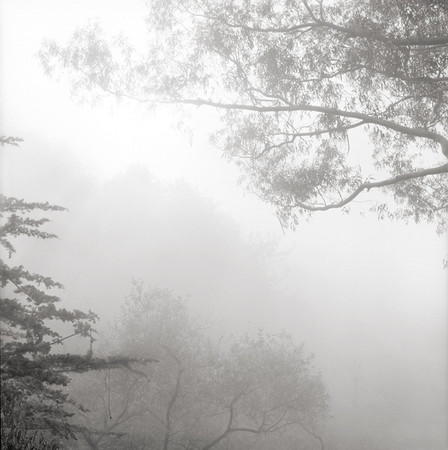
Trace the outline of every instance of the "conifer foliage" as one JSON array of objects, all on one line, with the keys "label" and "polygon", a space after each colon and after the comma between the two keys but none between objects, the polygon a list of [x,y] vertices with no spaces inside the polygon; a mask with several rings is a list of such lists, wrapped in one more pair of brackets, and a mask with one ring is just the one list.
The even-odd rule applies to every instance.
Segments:
[{"label": "conifer foliage", "polygon": [[[2,449],[28,448],[39,449],[58,448],[58,438],[73,435],[73,426],[66,421],[70,415],[64,407],[69,400],[61,388],[68,383],[67,370],[87,370],[91,355],[83,356],[51,353],[52,347],[66,339],[53,328],[57,321],[73,325],[72,335],[90,336],[97,316],[91,312],[71,311],[59,306],[60,298],[54,293],[62,288],[61,284],[46,276],[30,272],[21,265],[10,264],[16,252],[13,239],[24,236],[40,239],[50,239],[56,236],[41,229],[48,222],[49,218],[35,218],[36,213],[45,213],[64,210],[64,208],[47,203],[29,202],[0,194],[2,225],[0,229],[0,242],[6,261],[0,258],[1,315],[1,427]],[[16,145],[22,139],[1,137],[1,144]]]}]

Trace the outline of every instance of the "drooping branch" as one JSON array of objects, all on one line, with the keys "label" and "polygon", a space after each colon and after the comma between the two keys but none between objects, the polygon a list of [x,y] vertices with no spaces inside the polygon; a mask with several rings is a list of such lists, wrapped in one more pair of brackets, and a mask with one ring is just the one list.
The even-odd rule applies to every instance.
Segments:
[{"label": "drooping branch", "polygon": [[365,190],[369,191],[371,189],[376,188],[380,188],[395,184],[412,179],[425,177],[431,175],[437,175],[445,173],[448,173],[448,164],[444,164],[444,165],[428,169],[402,174],[391,178],[376,182],[372,182],[362,183],[354,192],[344,199],[339,202],[320,206],[311,205],[303,202],[297,201],[289,207],[299,207],[308,211],[323,211],[341,208],[352,201]]}]

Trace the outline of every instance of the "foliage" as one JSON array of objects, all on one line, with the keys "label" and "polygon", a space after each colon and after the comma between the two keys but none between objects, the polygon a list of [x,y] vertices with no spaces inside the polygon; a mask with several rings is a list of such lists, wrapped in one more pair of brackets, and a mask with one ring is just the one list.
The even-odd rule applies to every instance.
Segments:
[{"label": "foliage", "polygon": [[23,141],[23,139],[19,137],[9,136],[0,136],[0,145],[2,146],[7,145],[16,146],[20,145],[18,144]]},{"label": "foliage", "polygon": [[8,450],[22,449],[31,450],[51,450],[60,448],[60,444],[58,439],[44,435],[41,431],[30,431],[27,423],[33,413],[24,400],[25,396],[11,385],[6,383],[2,383],[1,404],[1,450]]},{"label": "foliage", "polygon": [[[93,325],[97,317],[93,312],[86,313],[76,310],[71,311],[58,306],[60,298],[49,291],[63,288],[61,284],[48,277],[27,271],[22,265],[12,265],[0,258],[0,286],[2,293],[0,301],[1,318],[1,390],[2,448],[57,448],[60,437],[66,438],[73,435],[72,427],[67,420],[70,415],[64,407],[70,401],[61,388],[69,383],[65,372],[72,370],[89,370],[93,365],[102,363],[89,355],[85,356],[50,353],[54,345],[61,344],[68,337],[62,337],[55,329],[56,321],[72,325],[73,333],[69,336],[78,335],[92,338]],[[2,220],[0,231],[0,244],[10,260],[16,252],[13,239],[25,236],[41,239],[52,239],[55,235],[42,230],[42,226],[48,222],[49,218],[35,218],[36,213],[64,211],[62,207],[40,202],[29,202],[0,194],[0,216]],[[1,137],[1,144],[17,145],[21,138]]]},{"label": "foliage", "polygon": [[[146,448],[151,446],[164,449],[185,448],[193,449],[240,448],[256,443],[256,448],[269,449],[276,440],[282,439],[285,448],[296,448],[299,441],[305,449],[324,448],[319,432],[326,416],[327,397],[319,376],[312,366],[312,358],[305,358],[302,346],[296,346],[288,335],[270,335],[261,331],[256,337],[243,336],[224,348],[210,340],[199,320],[193,317],[184,299],[174,296],[168,291],[156,288],[144,289],[140,283],[136,283],[114,331],[118,351],[129,353],[132,357],[154,355],[159,363],[141,371],[87,374],[78,378],[73,394],[81,402],[89,405],[89,412],[82,413],[86,426],[83,436],[91,448]],[[91,392],[84,391],[86,385],[93,387]]]},{"label": "foliage", "polygon": [[[81,406],[68,397],[66,387],[70,380],[66,373],[78,373],[113,369],[134,370],[133,365],[143,366],[155,362],[154,358],[130,358],[115,355],[107,358],[94,357],[92,350],[94,324],[98,317],[91,311],[87,313],[77,310],[68,310],[58,305],[61,299],[50,291],[63,289],[62,285],[49,277],[27,271],[22,265],[12,265],[0,258],[0,286],[2,294],[0,301],[1,349],[1,424],[2,449],[59,449],[61,438],[75,437],[75,431],[82,431],[82,427],[68,420],[74,415],[73,410],[84,410]],[[47,202],[29,202],[0,194],[0,215],[2,223],[0,230],[0,244],[10,260],[17,251],[12,240],[24,236],[42,239],[56,238],[54,234],[41,230],[42,226],[49,222],[49,218],[35,218],[40,211],[47,213],[65,211],[63,207],[52,205]],[[90,349],[87,355],[52,352],[55,346],[76,335],[90,338]],[[11,137],[1,137],[1,144],[17,145],[23,139]],[[60,323],[72,326],[72,333],[63,337],[57,329],[62,329]]]},{"label": "foliage", "polygon": [[[60,388],[67,385],[68,379],[64,372],[68,365],[72,367],[76,356],[51,354],[52,347],[65,339],[54,328],[54,320],[73,325],[73,335],[90,336],[97,316],[91,312],[86,313],[76,310],[70,311],[57,305],[60,300],[58,296],[51,294],[47,291],[63,288],[61,284],[47,277],[27,271],[22,265],[12,266],[2,259],[0,263],[1,272],[0,285],[2,290],[1,305],[1,387],[2,440],[10,448],[22,448],[25,441],[33,442],[33,448],[38,448],[37,441],[45,438],[34,435],[34,431],[39,430],[47,431],[49,435],[66,438],[73,434],[67,420],[70,415],[66,413],[64,406],[68,401],[67,395]],[[47,203],[29,202],[0,194],[2,225],[0,232],[0,242],[10,259],[16,251],[11,238],[29,236],[41,239],[54,238],[53,234],[41,230],[41,226],[48,222],[47,218],[36,219],[31,216],[38,211],[61,211],[65,209]],[[62,361],[71,362],[61,368]],[[50,445],[58,445],[56,440]]]},{"label": "foliage", "polygon": [[[240,165],[250,189],[275,206],[283,223],[294,227],[301,214],[346,207],[363,193],[378,188],[395,200],[395,208],[389,209],[383,200],[373,204],[372,210],[381,217],[434,221],[441,233],[446,228],[448,153],[448,9],[445,2],[438,0],[374,0],[361,2],[354,0],[262,0],[256,1],[212,0],[150,0],[148,18],[148,48],[143,55],[121,38],[108,43],[98,24],[77,31],[66,47],[48,41],[40,53],[47,74],[66,70],[77,93],[87,92],[90,100],[106,92],[120,99],[130,99],[145,104],[170,104],[212,107],[222,112],[223,128],[215,133],[214,140],[223,147],[226,155]],[[370,137],[370,143],[359,138],[361,130]]]}]

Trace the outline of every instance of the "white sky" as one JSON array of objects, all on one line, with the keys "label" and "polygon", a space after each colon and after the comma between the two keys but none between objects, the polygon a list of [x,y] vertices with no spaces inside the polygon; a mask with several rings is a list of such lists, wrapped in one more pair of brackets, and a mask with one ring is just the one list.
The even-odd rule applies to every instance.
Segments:
[{"label": "white sky", "polygon": [[[447,257],[446,238],[437,236],[433,226],[381,222],[353,214],[345,216],[335,212],[317,216],[309,223],[302,224],[295,233],[289,232],[283,235],[270,207],[245,194],[236,182],[239,173],[222,159],[219,151],[209,146],[204,135],[199,130],[190,148],[187,138],[174,129],[169,112],[149,115],[132,106],[93,108],[76,104],[70,97],[67,86],[44,77],[36,56],[45,37],[65,41],[76,27],[84,25],[89,18],[101,17],[102,23],[108,29],[130,33],[135,41],[142,38],[144,9],[140,1],[2,0],[0,4],[1,56],[0,62],[1,134],[22,136],[26,141],[20,150],[2,149],[1,188],[8,195],[16,195],[31,200],[52,200],[40,186],[44,177],[54,177],[55,189],[63,189],[63,175],[47,173],[39,164],[41,142],[52,144],[44,153],[54,152],[54,158],[69,170],[71,164],[100,182],[107,180],[134,164],[144,165],[157,177],[167,180],[182,178],[218,203],[220,209],[231,216],[247,232],[271,233],[279,239],[281,248],[292,249],[288,257],[275,270],[283,273],[285,289],[292,294],[268,319],[294,333],[297,319],[294,302],[297,294],[303,298],[302,306],[308,309],[309,321],[303,327],[304,338],[317,354],[319,363],[337,401],[341,402],[345,392],[332,385],[332,370],[337,380],[348,377],[355,357],[363,358],[362,343],[366,342],[375,359],[390,361],[394,371],[409,367],[413,354],[421,355],[418,364],[420,376],[428,371],[426,380],[417,379],[411,391],[421,391],[434,403],[447,393],[443,382],[446,368],[446,319],[447,271],[442,269],[442,260]],[[203,111],[195,119],[198,127],[209,113]],[[361,367],[366,372],[372,369],[367,363]],[[440,417],[435,434],[440,433]]]}]

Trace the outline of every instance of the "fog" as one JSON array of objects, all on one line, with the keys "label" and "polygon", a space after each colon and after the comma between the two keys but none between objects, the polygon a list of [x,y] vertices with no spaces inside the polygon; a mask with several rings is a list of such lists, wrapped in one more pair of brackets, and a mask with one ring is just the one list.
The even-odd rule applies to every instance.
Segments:
[{"label": "fog", "polygon": [[107,103],[92,107],[72,99],[68,85],[45,78],[36,54],[45,38],[63,39],[90,18],[98,17],[111,29],[131,33],[137,41],[142,5],[118,2],[3,1],[1,5],[1,135],[21,136],[24,140],[19,148],[3,147],[1,159],[1,191],[6,195],[65,206],[69,211],[52,214],[48,229],[58,235],[57,241],[19,241],[16,262],[65,284],[64,301],[68,308],[91,309],[100,316],[99,339],[111,326],[131,288],[132,280],[172,290],[176,295],[188,296],[191,308],[203,318],[212,337],[255,332],[261,328],[272,332],[287,331],[313,355],[330,397],[330,417],[326,433],[330,443],[326,448],[438,450],[447,448],[447,270],[442,266],[447,254],[446,236],[437,236],[434,225],[381,221],[367,213],[368,205],[359,202],[351,213],[329,212],[315,214],[310,221],[303,220],[294,231],[283,230],[271,208],[238,184],[239,171],[221,156],[221,151],[207,142],[207,132],[216,119],[200,109],[196,113],[192,138],[178,129],[168,109],[148,112],[132,105]]}]

